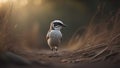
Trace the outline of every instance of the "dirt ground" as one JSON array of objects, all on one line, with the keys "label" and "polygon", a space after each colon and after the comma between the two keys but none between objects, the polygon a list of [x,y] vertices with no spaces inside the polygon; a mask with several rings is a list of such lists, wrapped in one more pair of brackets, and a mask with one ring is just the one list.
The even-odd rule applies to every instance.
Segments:
[{"label": "dirt ground", "polygon": [[[56,53],[54,53],[50,50],[42,50],[26,51],[19,51],[19,54],[17,55],[21,56],[18,58],[25,58],[21,60],[23,61],[21,62],[17,61],[13,62],[15,61],[11,61],[7,64],[5,64],[1,65],[1,68],[14,68],[12,67],[17,68],[89,68],[87,67],[92,68],[113,68],[117,66],[118,68],[119,64],[119,63],[112,62],[106,61],[90,61],[90,59],[84,57],[83,59],[82,54],[79,53],[81,52],[75,51],[71,51],[63,49],[61,49]],[[9,63],[12,62],[14,63]]]}]

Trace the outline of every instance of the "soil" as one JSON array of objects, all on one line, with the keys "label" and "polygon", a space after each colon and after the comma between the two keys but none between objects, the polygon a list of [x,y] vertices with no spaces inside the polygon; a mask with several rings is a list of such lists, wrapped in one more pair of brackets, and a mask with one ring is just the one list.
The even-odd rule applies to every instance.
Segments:
[{"label": "soil", "polygon": [[[17,68],[21,67],[24,68],[81,68],[79,67],[84,68],[82,67],[87,68],[87,67],[92,68],[112,68],[116,67],[116,63],[119,67],[120,62],[119,59],[116,58],[118,58],[118,56],[120,56],[119,52],[118,55],[116,52],[116,54],[114,53],[110,55],[109,56],[109,57],[107,55],[108,59],[110,56],[110,59],[108,60],[109,59],[102,60],[104,55],[108,52],[105,52],[105,54],[100,54],[100,55],[93,58],[90,57],[92,57],[96,54],[93,53],[95,52],[87,54],[87,52],[85,51],[81,53],[80,52],[82,51],[72,51],[60,49],[57,53],[55,53],[50,50],[41,50],[37,51],[39,50],[29,51],[19,51],[18,56],[19,54],[22,58],[23,57],[29,61],[31,63],[19,64],[7,64],[6,68],[14,68],[12,67]],[[115,59],[113,62],[113,58],[118,60],[116,61]],[[90,52],[92,52],[91,50]],[[116,56],[117,54],[117,57]],[[3,66],[4,68],[4,65]]]}]

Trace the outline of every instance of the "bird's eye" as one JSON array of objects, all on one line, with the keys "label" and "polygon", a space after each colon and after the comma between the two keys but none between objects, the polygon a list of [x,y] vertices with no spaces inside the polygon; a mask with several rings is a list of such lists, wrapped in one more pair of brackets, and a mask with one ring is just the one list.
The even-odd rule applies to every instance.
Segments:
[{"label": "bird's eye", "polygon": [[54,26],[57,26],[59,24],[55,23],[54,22]]},{"label": "bird's eye", "polygon": [[58,22],[56,22],[55,21],[54,26],[59,26],[57,25],[62,26],[62,24]]}]

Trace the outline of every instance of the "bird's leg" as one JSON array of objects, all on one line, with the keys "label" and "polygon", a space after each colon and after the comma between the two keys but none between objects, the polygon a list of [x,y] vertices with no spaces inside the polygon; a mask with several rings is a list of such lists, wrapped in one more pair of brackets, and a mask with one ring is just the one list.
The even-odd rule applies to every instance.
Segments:
[{"label": "bird's leg", "polygon": [[58,49],[55,49],[55,54],[58,54]]},{"label": "bird's leg", "polygon": [[54,50],[55,55],[57,52],[57,47],[55,45]]},{"label": "bird's leg", "polygon": [[54,56],[56,55],[56,51],[55,48],[53,48],[51,49],[53,54],[51,55]]},{"label": "bird's leg", "polygon": [[55,54],[55,49],[54,48],[50,48],[53,54]]},{"label": "bird's leg", "polygon": [[58,47],[56,45],[54,48],[54,54],[57,55],[58,53]]},{"label": "bird's leg", "polygon": [[53,47],[53,54],[56,54],[56,51]]},{"label": "bird's leg", "polygon": [[50,49],[52,50],[53,54],[56,54],[56,50],[54,48]]},{"label": "bird's leg", "polygon": [[51,48],[53,55],[51,56],[57,56],[58,55],[57,51],[58,51],[57,47],[52,47],[54,48]]}]

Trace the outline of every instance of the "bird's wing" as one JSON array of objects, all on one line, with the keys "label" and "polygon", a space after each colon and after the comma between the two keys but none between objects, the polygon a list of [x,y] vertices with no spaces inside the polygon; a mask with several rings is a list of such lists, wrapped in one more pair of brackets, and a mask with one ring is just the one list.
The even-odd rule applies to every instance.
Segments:
[{"label": "bird's wing", "polygon": [[49,38],[49,31],[46,36],[47,41]]}]

